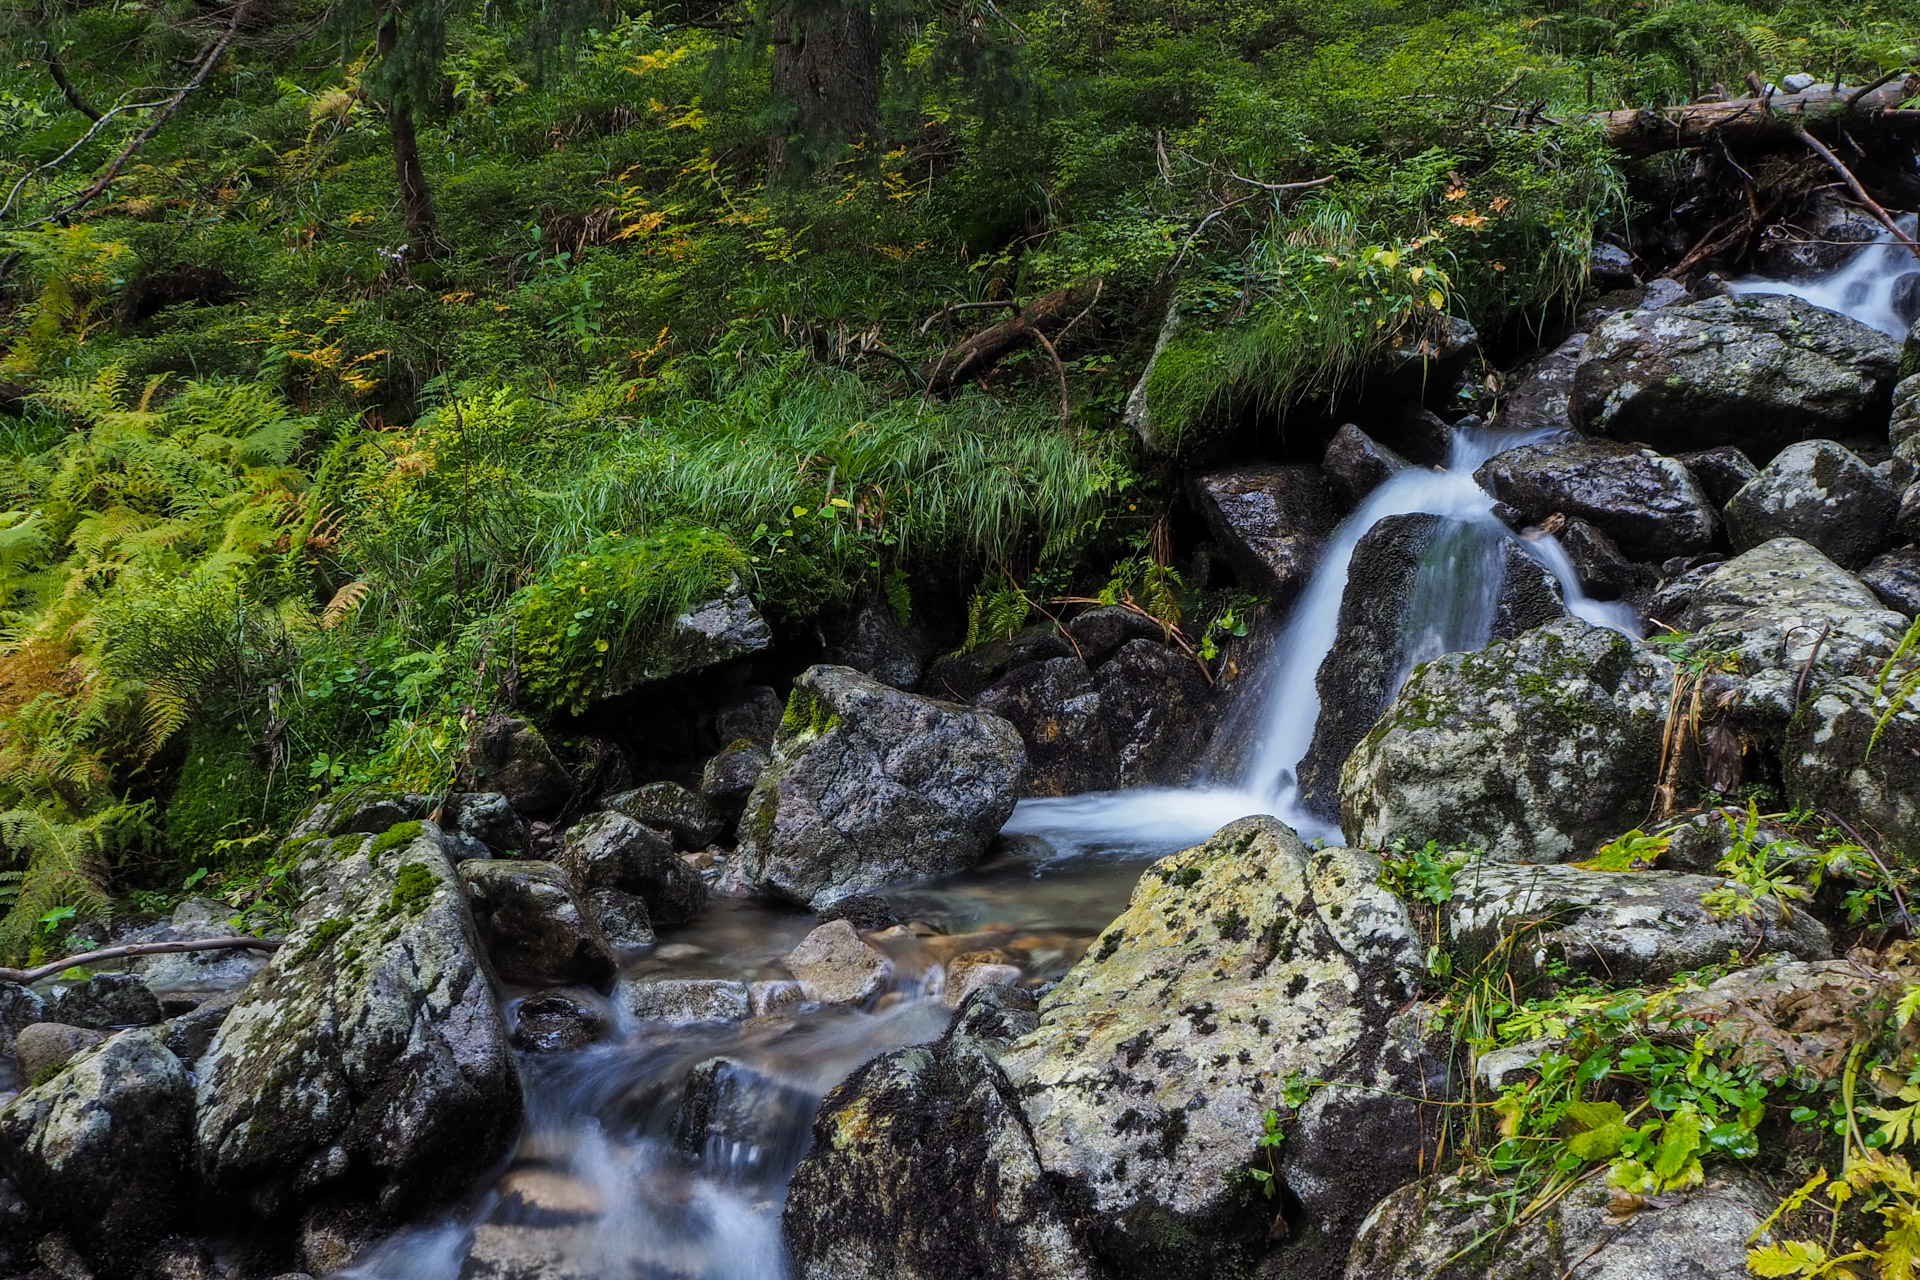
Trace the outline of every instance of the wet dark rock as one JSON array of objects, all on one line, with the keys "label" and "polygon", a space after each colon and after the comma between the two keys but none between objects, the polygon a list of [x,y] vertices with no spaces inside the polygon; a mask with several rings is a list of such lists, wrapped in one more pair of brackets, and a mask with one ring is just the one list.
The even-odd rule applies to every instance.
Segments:
[{"label": "wet dark rock", "polygon": [[187,1070],[151,1030],[124,1031],[83,1054],[49,1080],[22,1093],[0,1113],[0,1165],[34,1211],[50,1228],[67,1230],[85,1255],[108,1276],[130,1275],[142,1254],[175,1227],[187,1200],[189,1163],[193,1144],[193,1092]]},{"label": "wet dark rock", "polygon": [[674,1145],[687,1157],[698,1160],[716,1175],[742,1180],[777,1168],[795,1153],[768,1149],[770,1135],[803,1135],[818,1103],[812,1091],[773,1078],[744,1063],[718,1057],[697,1065],[689,1075],[674,1122]]},{"label": "wet dark rock", "polygon": [[1810,280],[1829,273],[1844,265],[1861,247],[1877,239],[1883,231],[1879,223],[1862,210],[1848,206],[1824,193],[1793,219],[1777,223],[1762,236],[1754,258],[1755,269],[1764,276],[1777,279]]},{"label": "wet dark rock", "polygon": [[1094,674],[1108,740],[1112,745],[1118,787],[1177,783],[1188,779],[1202,754],[1211,725],[1209,719],[1209,685],[1194,659],[1154,639],[1136,639],[1127,643]]},{"label": "wet dark rock", "polygon": [[1232,565],[1242,587],[1284,602],[1303,588],[1318,560],[1328,534],[1337,522],[1326,480],[1317,466],[1305,465],[1248,464],[1200,474],[1189,482],[1193,498],[1215,540]]},{"label": "wet dark rock", "polygon": [[715,726],[720,739],[725,742],[743,739],[765,746],[770,745],[779,728],[784,702],[777,690],[764,685],[753,685],[742,689],[716,713]]},{"label": "wet dark rock", "polygon": [[[1340,770],[1353,748],[1370,729],[1415,664],[1446,653],[1477,647],[1484,638],[1507,639],[1567,614],[1554,579],[1511,538],[1494,529],[1457,523],[1433,514],[1409,514],[1383,518],[1355,545],[1333,645],[1315,677],[1322,707],[1310,748],[1298,772],[1301,802],[1312,812],[1337,821],[1340,809]],[[1497,573],[1501,587],[1484,599],[1469,599],[1457,589],[1461,581],[1491,581]]]},{"label": "wet dark rock", "polygon": [[1007,674],[976,696],[972,704],[1005,719],[1018,731],[1025,748],[1028,765],[1024,794],[1028,796],[1061,796],[1113,788],[1117,774],[1113,750],[1102,715],[1101,698],[1092,675],[1078,658],[1064,657],[1022,667]]},{"label": "wet dark rock", "polygon": [[1892,453],[1891,481],[1902,488],[1920,476],[1920,374],[1904,378],[1894,386],[1888,429],[1888,438]]},{"label": "wet dark rock", "polygon": [[1714,512],[1684,466],[1674,459],[1616,442],[1565,438],[1528,445],[1499,454],[1481,466],[1474,476],[1483,489],[1515,510],[1526,525],[1537,524],[1555,514],[1584,519],[1610,536],[1629,558],[1656,561],[1709,549],[1715,532]]},{"label": "wet dark rock", "polygon": [[469,906],[500,979],[516,985],[599,985],[612,977],[616,966],[612,948],[595,919],[576,902],[572,881],[565,869],[553,863],[514,859],[464,863],[458,868]]},{"label": "wet dark rock", "polygon": [[1358,427],[1350,423],[1341,426],[1330,442],[1322,460],[1322,469],[1339,505],[1349,510],[1357,506],[1371,492],[1410,464],[1396,452],[1374,440]]},{"label": "wet dark rock", "polygon": [[163,1025],[162,1032],[167,1048],[190,1069],[206,1051],[231,1010],[242,998],[243,988],[213,994],[191,1010],[171,1018]]},{"label": "wet dark rock", "polygon": [[541,813],[556,807],[573,792],[572,781],[537,729],[524,720],[497,716],[486,722],[474,736],[468,755],[468,765],[476,781],[488,790],[504,795],[513,808],[522,813]]},{"label": "wet dark rock", "polygon": [[135,975],[119,973],[99,973],[80,982],[54,986],[45,1008],[49,1021],[98,1029],[153,1025],[163,1020],[159,1002],[150,989]]},{"label": "wet dark rock", "polygon": [[46,1020],[46,1003],[41,994],[19,983],[0,982],[0,1089],[18,1088],[14,1067],[17,1035],[26,1027]]},{"label": "wet dark rock", "polygon": [[1509,381],[1492,423],[1498,429],[1520,431],[1561,430],[1569,428],[1568,405],[1579,355],[1587,342],[1588,334],[1577,333],[1518,373]]},{"label": "wet dark rock", "polygon": [[354,1206],[385,1221],[438,1208],[463,1191],[510,1148],[520,1129],[520,1082],[459,880],[433,828],[371,861],[361,849],[308,846],[295,874],[305,889],[285,943],[227,1017],[196,1069],[196,1147],[203,1186],[229,1213],[284,1221],[314,1202]]},{"label": "wet dark rock", "polygon": [[1920,613],[1920,548],[1906,547],[1879,555],[1858,574],[1860,579],[1886,606],[1911,618]]},{"label": "wet dark rock", "polygon": [[679,924],[695,919],[705,908],[709,891],[697,872],[686,864],[663,835],[617,812],[605,811],[592,815],[567,831],[561,863],[573,874],[575,884],[587,890],[610,888],[632,893],[643,899],[654,924]]},{"label": "wet dark rock", "polygon": [[612,1025],[604,1004],[590,991],[561,988],[528,996],[517,1002],[512,1011],[512,1042],[516,1048],[529,1052],[548,1053],[580,1049],[605,1037]]},{"label": "wet dark rock", "polygon": [[587,912],[596,922],[612,947],[619,951],[629,951],[653,945],[655,941],[655,934],[645,902],[634,895],[615,888],[599,888],[587,891],[582,900]]},{"label": "wet dark rock", "polygon": [[649,828],[671,834],[677,848],[684,850],[705,848],[720,832],[723,823],[703,797],[673,782],[655,782],[607,797],[603,802],[605,808],[620,813]]},{"label": "wet dark rock", "polygon": [[1568,411],[1575,427],[1672,451],[1739,444],[1761,461],[1795,440],[1878,430],[1885,420],[1899,359],[1897,343],[1874,329],[1796,298],[1779,294],[1714,298],[1652,312],[1623,312],[1599,322],[1580,358]]},{"label": "wet dark rock", "polygon": [[1415,400],[1408,400],[1372,419],[1365,428],[1372,437],[1414,465],[1444,467],[1450,460],[1454,431],[1445,421]]},{"label": "wet dark rock", "polygon": [[825,904],[850,892],[871,889],[894,881],[964,869],[978,861],[1009,815],[1022,787],[1027,766],[1025,749],[1014,726],[985,711],[904,693],[844,667],[813,667],[797,680],[769,766],[750,798],[740,825],[738,851],[746,882],[769,894],[802,904]]},{"label": "wet dark rock", "polygon": [[1686,568],[1663,578],[1641,608],[1642,617],[1650,627],[1677,629],[1677,620],[1683,616],[1690,605],[1695,593],[1721,561],[1715,560],[1708,563]]},{"label": "wet dark rock", "polygon": [[1076,656],[1072,645],[1052,627],[1035,627],[1022,631],[1013,637],[990,640],[964,652],[941,657],[929,668],[922,691],[929,697],[964,703],[969,702],[1000,677],[1017,668],[1058,658]]},{"label": "wet dark rock", "polygon": [[1594,599],[1613,600],[1647,593],[1659,582],[1659,574],[1650,566],[1630,561],[1610,537],[1586,521],[1573,517],[1565,521],[1554,534],[1573,567],[1583,590]]},{"label": "wet dark rock", "polygon": [[733,814],[742,805],[770,761],[770,754],[765,746],[745,738],[737,738],[708,760],[703,769],[700,790],[701,796],[713,805]]},{"label": "wet dark rock", "polygon": [[1745,453],[1732,445],[1680,454],[1679,459],[1687,468],[1715,509],[1723,508],[1735,494],[1758,474],[1758,469]]},{"label": "wet dark rock", "polygon": [[1736,551],[1745,551],[1778,536],[1794,536],[1813,546],[1843,568],[1860,567],[1886,545],[1898,504],[1896,495],[1856,454],[1832,440],[1809,440],[1787,446],[1725,505],[1728,534]]},{"label": "wet dark rock", "polygon": [[507,856],[521,856],[529,851],[529,835],[526,823],[515,810],[505,795],[497,792],[465,792],[452,794],[444,807],[441,824],[448,833],[457,833],[475,840],[496,854]]},{"label": "wet dark rock", "polygon": [[857,929],[869,931],[884,929],[900,923],[899,918],[891,904],[881,895],[866,893],[854,893],[835,899],[819,910],[818,915],[822,923],[845,919]]},{"label": "wet dark rock", "polygon": [[1631,255],[1624,248],[1605,242],[1596,242],[1592,250],[1589,261],[1589,283],[1594,289],[1604,292],[1635,287],[1639,283]]},{"label": "wet dark rock", "polygon": [[822,659],[825,663],[850,667],[898,689],[911,690],[919,683],[931,655],[931,645],[904,627],[889,604],[869,598],[861,603],[827,645]]},{"label": "wet dark rock", "polygon": [[44,1021],[27,1025],[16,1035],[15,1054],[20,1086],[29,1088],[50,1076],[82,1053],[103,1042],[106,1037],[100,1030]]},{"label": "wet dark rock", "polygon": [[1890,288],[1889,303],[1891,309],[1901,322],[1910,325],[1920,320],[1920,272],[1909,271],[1897,277]]},{"label": "wet dark rock", "polygon": [[1124,645],[1136,639],[1164,641],[1167,631],[1162,624],[1134,609],[1113,605],[1093,608],[1073,618],[1067,625],[1067,630],[1078,650],[1078,657],[1091,669],[1107,661]]}]

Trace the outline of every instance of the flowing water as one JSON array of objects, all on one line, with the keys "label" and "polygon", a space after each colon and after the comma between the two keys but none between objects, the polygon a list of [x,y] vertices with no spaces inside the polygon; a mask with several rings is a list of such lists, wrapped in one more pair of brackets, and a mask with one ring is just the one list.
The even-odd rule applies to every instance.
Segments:
[{"label": "flowing water", "polygon": [[[1730,282],[1729,289],[1736,294],[1785,294],[1800,297],[1825,309],[1838,312],[1895,337],[1904,337],[1920,309],[1920,263],[1911,249],[1897,242],[1890,234],[1886,233],[1853,255],[1834,272],[1809,280],[1774,280],[1756,276]],[[1916,232],[1916,217],[1903,214],[1896,222],[1909,237]]]}]

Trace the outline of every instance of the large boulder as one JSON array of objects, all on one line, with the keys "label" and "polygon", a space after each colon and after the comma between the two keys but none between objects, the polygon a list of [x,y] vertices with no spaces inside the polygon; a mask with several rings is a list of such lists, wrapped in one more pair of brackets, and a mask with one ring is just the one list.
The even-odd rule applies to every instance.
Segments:
[{"label": "large boulder", "polygon": [[609,796],[603,802],[604,808],[623,814],[644,826],[668,834],[680,849],[704,849],[720,834],[723,825],[719,816],[703,797],[672,781],[659,781]]},{"label": "large boulder", "polygon": [[1852,451],[1831,440],[1808,440],[1788,446],[1725,504],[1728,535],[1735,549],[1744,551],[1776,537],[1792,536],[1813,546],[1844,568],[1859,568],[1886,545],[1898,506],[1898,494]]},{"label": "large boulder", "polygon": [[1869,675],[1832,679],[1808,694],[1789,726],[1781,754],[1786,794],[1797,805],[1834,811],[1903,852],[1920,855],[1920,690],[1901,698],[1898,680],[1889,680],[1883,689],[1879,680]]},{"label": "large boulder", "polygon": [[1093,676],[1080,659],[1063,657],[1021,667],[1002,677],[973,699],[973,704],[1009,722],[1019,733],[1026,750],[1028,769],[1024,794],[1031,796],[1062,796],[1113,788],[1117,774],[1113,749],[1102,713],[1102,698]]},{"label": "large boulder", "polygon": [[555,863],[518,860],[464,861],[458,869],[469,903],[499,977],[505,982],[531,986],[599,985],[612,977],[616,967],[614,952],[595,919],[577,903],[569,874]]},{"label": "large boulder", "polygon": [[538,730],[525,720],[496,715],[480,727],[469,746],[467,763],[474,779],[487,790],[504,796],[514,810],[524,813],[540,813],[560,805],[573,791],[572,781]]},{"label": "large boulder", "polygon": [[84,1054],[48,1080],[23,1092],[0,1113],[0,1165],[45,1226],[66,1231],[107,1275],[130,1275],[138,1258],[164,1235],[180,1229],[180,1219],[191,1203],[190,1170],[193,1138],[193,1089],[187,1070],[152,1030],[124,1031]]},{"label": "large boulder", "polygon": [[1569,425],[1568,406],[1579,356],[1588,339],[1587,333],[1576,333],[1508,381],[1493,419],[1493,425],[1499,429],[1518,431],[1565,430]]},{"label": "large boulder", "polygon": [[[1340,1128],[1369,1131],[1368,1107],[1390,1110],[1404,1132],[1422,1086],[1414,1080],[1371,1094],[1389,1047],[1388,1023],[1417,990],[1424,951],[1400,901],[1379,886],[1379,864],[1351,849],[1309,850],[1279,822],[1262,816],[1230,824],[1203,845],[1158,862],[1142,876],[1127,910],[1041,1003],[1039,1026],[1010,1046],[1000,1063],[1021,1104],[1038,1162],[1057,1189],[1101,1221],[1096,1247],[1114,1269],[1137,1275],[1223,1274],[1266,1249],[1277,1205],[1260,1196],[1248,1170],[1266,1167],[1258,1143],[1267,1109],[1286,1107],[1282,1092],[1293,1078],[1365,1083],[1343,1125],[1319,1125],[1284,1155],[1323,1174],[1301,1187],[1325,1185],[1324,1171],[1351,1150]],[[1405,1161],[1370,1167],[1370,1178],[1344,1180],[1312,1208],[1338,1223],[1337,1200],[1366,1202],[1419,1172],[1421,1151],[1404,1148]],[[1315,1229],[1295,1238],[1304,1276],[1345,1244]]]},{"label": "large boulder", "polygon": [[1521,524],[1538,524],[1556,513],[1583,519],[1610,536],[1631,559],[1656,562],[1709,549],[1716,528],[1713,509],[1682,462],[1649,451],[1607,440],[1557,439],[1523,446],[1497,455],[1477,469],[1476,479],[1484,489],[1509,507]]},{"label": "large boulder", "polygon": [[232,1010],[196,1070],[198,1167],[209,1193],[235,1209],[278,1218],[322,1197],[365,1204],[384,1219],[427,1210],[460,1194],[511,1147],[520,1127],[521,1099],[518,1076],[464,895],[435,829],[425,826],[414,839],[370,858],[360,845],[307,844],[296,874],[306,888],[285,943]]},{"label": "large boulder", "polygon": [[1122,787],[1183,782],[1190,776],[1204,752],[1210,727],[1210,687],[1199,665],[1190,657],[1154,639],[1139,638],[1126,643],[1094,673],[1100,709],[1113,752],[1117,784]]},{"label": "large boulder", "polygon": [[889,604],[870,598],[862,601],[827,644],[822,659],[830,664],[849,666],[893,687],[910,690],[919,683],[931,655],[931,647],[924,638],[909,631]]},{"label": "large boulder", "polygon": [[757,784],[742,817],[737,854],[747,883],[775,896],[803,904],[824,904],[845,894],[915,877],[954,872],[975,864],[1011,813],[1027,768],[1025,748],[1012,725],[987,712],[901,692],[846,667],[815,666],[796,681],[769,768]]},{"label": "large boulder", "polygon": [[1192,496],[1213,536],[1232,565],[1242,587],[1285,601],[1302,589],[1317,564],[1326,539],[1337,521],[1326,482],[1318,468],[1310,465],[1247,464],[1201,474],[1191,481]]},{"label": "large boulder", "polygon": [[1430,839],[1483,850],[1499,861],[1553,862],[1584,856],[1643,817],[1655,784],[1673,669],[1672,662],[1623,635],[1570,617],[1475,653],[1449,654],[1418,668],[1348,759],[1341,775],[1342,827],[1351,842],[1376,846],[1402,836],[1415,846]]},{"label": "large boulder", "polygon": [[710,892],[697,871],[678,855],[664,835],[620,813],[608,810],[591,815],[565,832],[562,859],[577,886],[588,892],[613,888],[644,900],[650,921],[655,924],[681,924],[695,919],[705,907]]},{"label": "large boulder", "polygon": [[1920,614],[1920,548],[1904,547],[1878,556],[1858,574],[1860,581],[1871,590],[1885,607],[1912,618]]},{"label": "large boulder", "polygon": [[1402,1188],[1373,1208],[1348,1257],[1344,1280],[1557,1280],[1572,1276],[1594,1280],[1746,1280],[1749,1241],[1764,1243],[1772,1238],[1761,1230],[1779,1199],[1751,1176],[1734,1170],[1698,1189],[1659,1196],[1624,1218],[1617,1216],[1610,1188],[1597,1179],[1586,1180],[1506,1230],[1499,1185],[1464,1181],[1456,1175]]},{"label": "large boulder", "polygon": [[440,821],[448,833],[472,840],[493,853],[505,856],[520,856],[530,849],[530,837],[527,824],[515,810],[506,796],[498,792],[460,792],[449,796]]},{"label": "large boulder", "polygon": [[133,1026],[148,1026],[162,1022],[163,1016],[158,998],[136,975],[121,973],[97,973],[79,982],[55,984],[47,1001],[46,1016],[50,1021],[100,1030]]},{"label": "large boulder", "polygon": [[1722,509],[1735,494],[1758,474],[1758,470],[1744,452],[1732,445],[1680,454],[1679,459],[1688,469],[1715,509]]},{"label": "large boulder", "polygon": [[1842,436],[1884,427],[1899,358],[1899,346],[1888,336],[1837,313],[1787,295],[1723,296],[1655,311],[1620,312],[1599,323],[1581,354],[1568,409],[1574,426],[1593,433],[1645,443],[1668,452],[1737,444],[1761,461],[1797,439]]},{"label": "large boulder", "polygon": [[737,578],[724,593],[695,606],[676,616],[664,637],[602,676],[595,694],[604,697],[614,697],[652,683],[697,673],[763,651],[773,643],[772,631]]},{"label": "large boulder", "polygon": [[1353,423],[1341,425],[1328,445],[1322,460],[1322,467],[1330,487],[1341,505],[1348,510],[1358,506],[1372,491],[1409,466],[1409,462],[1392,449],[1374,440]]},{"label": "large boulder", "polygon": [[[1412,666],[1444,653],[1476,648],[1489,639],[1507,639],[1568,614],[1554,579],[1511,537],[1495,526],[1422,513],[1385,517],[1355,544],[1333,642],[1315,677],[1321,708],[1309,750],[1298,766],[1299,801],[1312,813],[1335,821],[1339,816],[1339,772],[1351,751],[1390,702]],[[1485,590],[1472,594],[1459,590],[1461,581],[1484,585]]]}]

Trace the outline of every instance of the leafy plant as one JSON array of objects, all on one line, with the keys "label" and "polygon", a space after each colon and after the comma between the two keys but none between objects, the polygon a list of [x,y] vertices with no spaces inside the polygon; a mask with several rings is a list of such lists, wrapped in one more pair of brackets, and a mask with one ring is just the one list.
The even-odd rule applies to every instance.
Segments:
[{"label": "leafy plant", "polygon": [[1459,852],[1442,855],[1440,842],[1430,840],[1421,848],[1408,852],[1406,839],[1402,836],[1389,844],[1390,853],[1382,856],[1381,884],[1402,897],[1436,906],[1444,905],[1452,899],[1457,873],[1472,860],[1469,854]]}]

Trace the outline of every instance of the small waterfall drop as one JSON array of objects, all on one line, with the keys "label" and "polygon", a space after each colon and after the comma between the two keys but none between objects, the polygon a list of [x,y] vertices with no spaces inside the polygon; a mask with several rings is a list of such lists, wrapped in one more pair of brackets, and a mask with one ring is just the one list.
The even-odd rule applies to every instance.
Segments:
[{"label": "small waterfall drop", "polygon": [[[1775,280],[1751,275],[1728,283],[1732,294],[1767,294],[1796,296],[1825,309],[1834,311],[1895,337],[1903,337],[1920,311],[1920,258],[1885,231],[1832,272],[1809,280]],[[1911,237],[1920,225],[1914,215],[1902,215],[1896,222]]]}]

